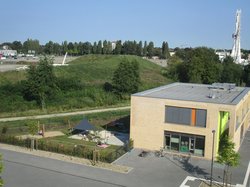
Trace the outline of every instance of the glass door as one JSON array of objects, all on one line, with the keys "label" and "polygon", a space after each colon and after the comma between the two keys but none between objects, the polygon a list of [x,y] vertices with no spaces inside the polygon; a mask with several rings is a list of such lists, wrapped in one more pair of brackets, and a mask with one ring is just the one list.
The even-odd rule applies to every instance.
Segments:
[{"label": "glass door", "polygon": [[194,153],[195,143],[195,139],[192,137],[190,137],[189,140],[189,151],[192,153]]},{"label": "glass door", "polygon": [[165,137],[165,146],[163,146],[167,149],[171,149],[170,142],[170,134],[166,134]]}]

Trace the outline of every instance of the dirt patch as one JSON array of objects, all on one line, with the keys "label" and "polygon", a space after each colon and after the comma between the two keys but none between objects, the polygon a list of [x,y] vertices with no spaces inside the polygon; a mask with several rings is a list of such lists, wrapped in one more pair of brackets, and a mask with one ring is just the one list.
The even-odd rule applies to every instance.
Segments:
[{"label": "dirt patch", "polygon": [[[45,132],[44,136],[45,138],[50,137],[61,136],[65,134],[60,131],[47,131],[49,132]],[[43,138],[43,136],[41,135],[35,135],[33,136],[29,134],[27,135],[23,135],[17,136],[22,139],[32,138],[39,139]]]},{"label": "dirt patch", "polygon": [[62,136],[65,134],[60,131],[47,131],[49,132],[45,132],[44,138],[45,136],[46,138],[49,137]]}]

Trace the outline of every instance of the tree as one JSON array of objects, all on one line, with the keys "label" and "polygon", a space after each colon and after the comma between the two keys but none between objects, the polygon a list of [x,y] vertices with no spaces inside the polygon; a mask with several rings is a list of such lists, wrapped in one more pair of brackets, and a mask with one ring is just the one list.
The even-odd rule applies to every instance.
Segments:
[{"label": "tree", "polygon": [[139,69],[139,65],[137,61],[129,61],[125,59],[119,64],[119,65],[117,69],[115,70],[114,75],[112,80],[113,86],[115,93],[120,94],[118,95],[127,94],[125,93],[129,94],[137,92],[139,87],[140,81]]},{"label": "tree", "polygon": [[92,49],[92,46],[90,42],[86,42],[82,43],[80,42],[78,47],[79,49],[78,50],[81,55],[90,54]]},{"label": "tree", "polygon": [[144,42],[143,52],[143,56],[147,56],[147,41]]},{"label": "tree", "polygon": [[74,44],[71,42],[69,42],[67,46],[67,50],[70,55],[73,55],[74,53]]},{"label": "tree", "polygon": [[62,51],[64,55],[68,50],[68,45],[67,41],[64,41],[62,44]]},{"label": "tree", "polygon": [[102,54],[102,42],[103,41],[99,40],[97,45],[97,49],[96,53],[98,54]]},{"label": "tree", "polygon": [[226,135],[222,135],[221,140],[220,138],[219,154],[217,158],[217,161],[220,163],[225,165],[224,171],[224,175],[223,180],[224,182],[224,176],[225,178],[226,186],[227,186],[229,178],[230,167],[235,167],[239,165],[240,155],[234,150],[235,146],[235,145],[230,138]]},{"label": "tree", "polygon": [[168,42],[163,42],[162,45],[162,51],[161,58],[166,59],[170,57],[169,49]]},{"label": "tree", "polygon": [[108,40],[107,47],[107,54],[112,54],[112,43],[109,41]]},{"label": "tree", "polygon": [[188,77],[188,81],[193,83],[197,83],[210,84],[216,82],[220,82],[221,75],[222,71],[222,66],[217,55],[215,53],[213,49],[204,47],[199,47],[194,49],[186,51],[186,55],[184,52],[184,58],[186,65],[187,63]]},{"label": "tree", "polygon": [[175,56],[170,57],[168,61],[168,65],[166,69],[166,73],[165,73],[167,77],[175,81],[177,81],[186,82],[187,76],[185,72],[186,69],[184,65],[186,65],[183,62],[178,56],[174,55]]},{"label": "tree", "polygon": [[248,88],[250,85],[250,65],[246,65],[245,67],[244,65],[243,79],[243,80]]},{"label": "tree", "polygon": [[[173,58],[171,56],[169,59],[167,70],[167,75],[168,75],[172,76],[176,81],[176,78],[180,79],[177,81],[186,82],[199,83],[206,84],[210,84],[216,82],[220,82],[221,80],[222,72],[223,68],[221,62],[220,62],[218,57],[215,53],[213,49],[208,48],[204,47],[199,47],[194,49],[190,48],[181,49],[177,49],[176,53]],[[173,59],[175,61],[177,56],[179,58],[178,63],[172,63]]]},{"label": "tree", "polygon": [[47,54],[52,55],[50,54],[54,54],[54,50],[53,47],[54,43],[51,41],[49,41],[49,42],[45,44],[44,48],[44,52]]},{"label": "tree", "polygon": [[27,81],[24,82],[24,91],[23,89],[24,94],[24,98],[28,100],[36,100],[37,104],[41,106],[42,110],[45,111],[46,109],[46,100],[49,98],[54,96],[56,91],[57,91],[56,80],[53,69],[53,59],[46,56],[42,57],[44,58],[41,58],[37,66],[33,65],[31,66],[30,67],[27,73]]},{"label": "tree", "polygon": [[142,41],[140,41],[137,46],[136,53],[136,55],[140,56],[144,55],[143,54]]},{"label": "tree", "polygon": [[[0,153],[0,174],[2,173],[3,169],[2,155]],[[0,175],[0,186],[1,187],[3,186],[3,181]]]},{"label": "tree", "polygon": [[34,148],[34,135],[37,134],[38,130],[38,126],[33,122],[29,122],[31,123],[28,123],[28,128],[29,132],[32,136],[31,141],[31,150],[35,149]]},{"label": "tree", "polygon": [[41,48],[39,42],[39,40],[37,40],[27,39],[23,44],[23,50],[26,54],[27,53],[31,51],[33,51],[37,54],[39,54],[41,52]]},{"label": "tree", "polygon": [[117,55],[121,54],[122,46],[122,42],[123,41],[119,40],[116,42],[116,46],[114,50],[114,54],[119,54]]},{"label": "tree", "polygon": [[20,41],[15,41],[11,44],[11,48],[14,50],[18,50],[17,51],[19,54],[22,50],[23,45],[22,44]]},{"label": "tree", "polygon": [[63,54],[62,53],[62,48],[59,43],[53,43],[53,50],[54,54],[59,55]]},{"label": "tree", "polygon": [[233,58],[229,56],[227,56],[223,61],[223,72],[221,78],[221,80],[222,82],[235,83],[238,85],[240,85],[242,81],[243,69],[240,64],[235,64]]},{"label": "tree", "polygon": [[107,40],[104,40],[103,43],[103,48],[102,52],[103,54],[107,54],[108,52],[108,44]]},{"label": "tree", "polygon": [[29,122],[31,123],[28,123],[28,130],[29,132],[33,137],[36,133],[37,135],[38,130],[38,126],[33,122]]},{"label": "tree", "polygon": [[95,41],[92,48],[92,53],[95,54],[97,54],[97,43]]},{"label": "tree", "polygon": [[153,52],[154,48],[154,43],[152,41],[148,43],[150,44],[147,46],[147,56],[150,58],[152,58],[153,54],[154,50]]}]

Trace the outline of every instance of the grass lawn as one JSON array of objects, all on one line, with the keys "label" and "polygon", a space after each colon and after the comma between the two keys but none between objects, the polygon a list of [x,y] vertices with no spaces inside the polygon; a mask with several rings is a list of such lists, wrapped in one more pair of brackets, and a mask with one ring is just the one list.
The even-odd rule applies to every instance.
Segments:
[{"label": "grass lawn", "polygon": [[61,117],[43,119],[35,120],[22,120],[18,121],[0,122],[0,135],[3,130],[3,128],[7,128],[6,134],[11,135],[20,135],[27,134],[28,132],[28,124],[31,123],[36,123],[41,125],[44,124],[45,126],[46,131],[56,130],[60,130],[66,132],[69,127],[73,127],[78,124],[81,120],[85,118],[88,119],[91,124],[95,125],[100,129],[105,128],[106,124],[110,124],[117,121],[122,122],[127,126],[125,127],[129,127],[129,118],[130,110],[124,110],[122,111],[113,111],[98,113],[88,114],[84,115],[80,115]]},{"label": "grass lawn", "polygon": [[69,136],[65,135],[63,136],[57,136],[43,139],[46,140],[50,140],[55,141],[60,144],[71,145],[84,145],[92,147],[95,147],[96,145],[96,143],[95,142],[80,140],[69,138]]},{"label": "grass lawn", "polygon": [[[69,136],[65,135],[63,136],[57,136],[48,138],[44,138],[43,140],[47,140],[58,143],[58,144],[71,145],[69,146],[80,145],[87,146],[92,148],[92,149],[96,148],[97,149],[101,149],[99,150],[103,149],[96,146],[97,144],[96,142],[80,140],[69,138]],[[119,147],[121,146],[110,145],[110,146],[105,149],[108,149],[113,150],[118,148]]]}]

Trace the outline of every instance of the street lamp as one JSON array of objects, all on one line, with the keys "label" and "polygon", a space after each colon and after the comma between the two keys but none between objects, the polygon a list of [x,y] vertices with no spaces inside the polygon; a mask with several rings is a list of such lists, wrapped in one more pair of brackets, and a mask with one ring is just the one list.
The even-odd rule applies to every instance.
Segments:
[{"label": "street lamp", "polygon": [[215,135],[214,137],[215,133],[215,130],[212,130],[213,138],[212,150],[212,154],[211,167],[211,171],[210,182],[210,186],[212,186],[212,182],[213,178],[212,180],[213,174],[213,170],[214,156],[214,141]]}]

